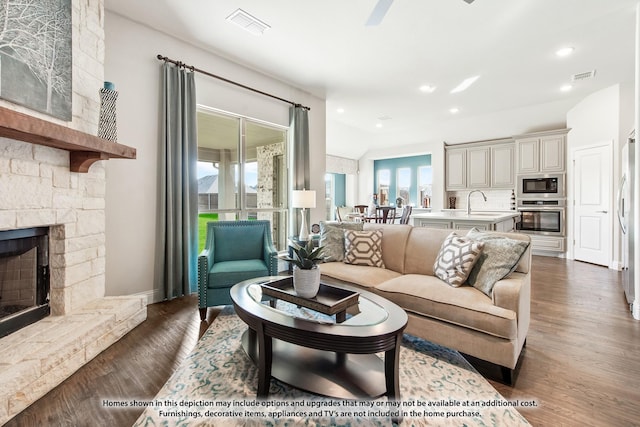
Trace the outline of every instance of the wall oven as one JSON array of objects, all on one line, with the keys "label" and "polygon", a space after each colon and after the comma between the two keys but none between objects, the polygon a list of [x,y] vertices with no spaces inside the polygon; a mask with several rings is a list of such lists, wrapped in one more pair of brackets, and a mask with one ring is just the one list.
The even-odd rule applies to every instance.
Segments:
[{"label": "wall oven", "polygon": [[518,230],[525,233],[552,236],[565,237],[565,215],[566,211],[565,200],[551,199],[542,199],[538,200],[519,200],[518,209],[521,215],[520,221],[517,225]]},{"label": "wall oven", "polygon": [[563,199],[566,197],[565,192],[565,174],[533,174],[531,175],[519,175],[517,181],[518,188],[517,195],[519,199],[544,199],[548,198],[557,199]]}]

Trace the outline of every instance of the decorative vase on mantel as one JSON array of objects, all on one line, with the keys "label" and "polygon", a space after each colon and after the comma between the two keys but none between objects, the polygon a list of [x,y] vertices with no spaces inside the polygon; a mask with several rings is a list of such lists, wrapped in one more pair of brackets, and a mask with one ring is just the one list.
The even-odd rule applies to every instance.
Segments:
[{"label": "decorative vase on mantel", "polygon": [[297,295],[304,298],[313,298],[318,294],[320,283],[320,269],[316,266],[310,269],[302,269],[297,266],[293,266],[293,281],[294,289]]},{"label": "decorative vase on mantel", "polygon": [[118,94],[113,83],[109,82],[104,82],[104,87],[99,90],[101,102],[98,129],[98,137],[115,142],[117,142],[116,106]]}]

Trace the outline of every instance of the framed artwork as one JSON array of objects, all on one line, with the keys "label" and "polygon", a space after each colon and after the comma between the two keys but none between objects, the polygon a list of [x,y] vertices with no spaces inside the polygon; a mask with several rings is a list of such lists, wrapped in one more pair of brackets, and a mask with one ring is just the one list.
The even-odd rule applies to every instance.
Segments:
[{"label": "framed artwork", "polygon": [[72,21],[71,0],[46,0],[17,2],[12,0],[0,0],[0,15],[2,19],[0,26],[0,97],[7,100],[50,115],[70,122],[72,113]]}]

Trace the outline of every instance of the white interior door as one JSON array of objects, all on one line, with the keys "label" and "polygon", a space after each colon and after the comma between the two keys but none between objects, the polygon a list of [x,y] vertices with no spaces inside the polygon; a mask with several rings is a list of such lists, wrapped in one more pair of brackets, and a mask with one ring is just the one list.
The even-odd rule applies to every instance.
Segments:
[{"label": "white interior door", "polygon": [[611,229],[612,213],[611,186],[611,148],[609,144],[599,146],[576,150],[574,154],[575,175],[574,180],[575,197],[574,212],[574,255],[575,259],[609,267],[611,256]]}]

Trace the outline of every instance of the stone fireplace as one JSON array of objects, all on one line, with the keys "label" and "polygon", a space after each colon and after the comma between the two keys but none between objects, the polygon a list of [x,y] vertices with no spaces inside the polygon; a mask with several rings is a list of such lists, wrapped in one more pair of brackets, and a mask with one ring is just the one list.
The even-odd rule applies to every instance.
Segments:
[{"label": "stone fireplace", "polygon": [[43,318],[50,314],[49,295],[49,274],[48,227],[36,227],[27,229],[0,231],[0,338],[10,334]]},{"label": "stone fireplace", "polygon": [[[70,151],[0,137],[0,231],[20,232],[29,228],[46,229],[48,234],[49,298],[51,315],[1,338],[0,349],[0,425],[41,397],[102,351],[118,340],[146,318],[146,298],[142,296],[105,297],[105,174],[104,161],[92,165],[87,173],[70,172]],[[24,263],[36,262],[25,258]]]},{"label": "stone fireplace", "polygon": [[[146,319],[146,298],[142,296],[105,297],[105,197],[106,177],[104,161],[95,161],[120,156],[115,153],[95,152],[108,149],[113,145],[96,139],[99,107],[99,92],[104,80],[103,1],[72,0],[73,42],[73,117],[71,122],[64,122],[0,100],[0,232],[33,228],[46,230],[48,238],[49,293],[50,315],[0,338],[0,425],[51,390],[74,372]],[[27,290],[15,306],[40,301],[37,289],[32,296]],[[89,140],[87,151],[73,151],[80,140]],[[35,261],[28,255],[18,263],[37,263],[37,253]],[[31,139],[23,137],[32,130],[38,135]],[[26,115],[11,115],[16,111]]]}]

